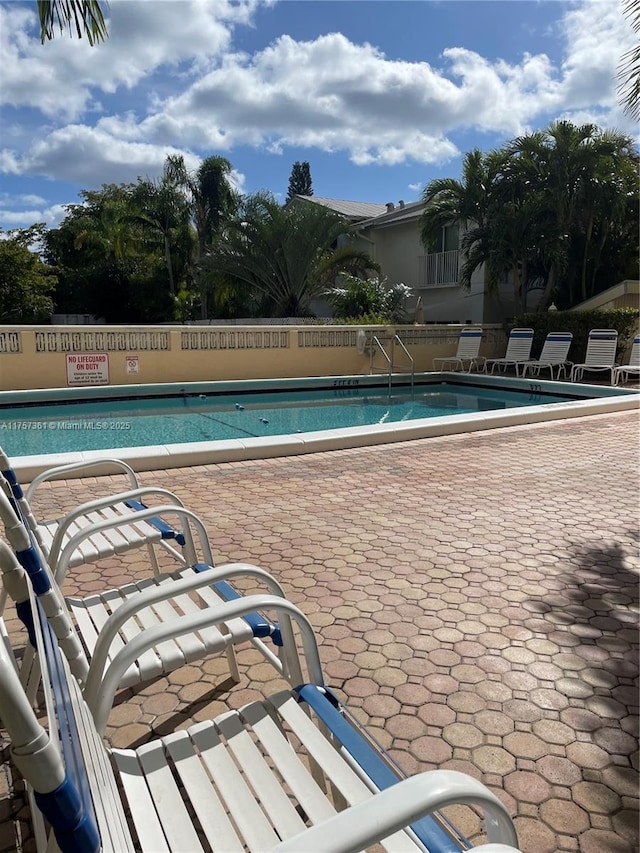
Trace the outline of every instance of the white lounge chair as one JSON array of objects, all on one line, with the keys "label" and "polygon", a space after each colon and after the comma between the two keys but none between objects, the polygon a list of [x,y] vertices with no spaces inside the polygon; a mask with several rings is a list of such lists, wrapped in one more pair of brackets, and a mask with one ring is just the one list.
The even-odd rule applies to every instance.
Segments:
[{"label": "white lounge chair", "polygon": [[[0,715],[10,736],[12,760],[36,794],[31,800],[39,852],[58,845],[63,853],[112,853],[174,851],[245,851],[291,853],[354,853],[379,842],[384,850],[441,853],[469,849],[450,818],[441,816],[439,808],[479,806],[484,814],[488,843],[475,848],[476,853],[517,853],[517,837],[509,813],[497,797],[479,781],[459,772],[435,770],[406,778],[324,685],[314,634],[303,614],[289,602],[271,596],[255,596],[214,608],[216,621],[231,622],[249,609],[273,609],[295,621],[302,637],[309,674],[309,683],[276,694],[128,750],[107,747],[38,608],[35,627],[47,687],[47,731],[37,719],[22,690],[5,645],[0,643]],[[56,840],[47,846],[49,830]]]},{"label": "white lounge chair", "polygon": [[466,327],[461,330],[458,340],[457,351],[454,356],[444,357],[438,357],[433,359],[433,370],[466,370],[470,373],[473,368],[478,368],[480,359],[479,354],[483,331],[481,327]]},{"label": "white lounge chair", "polygon": [[568,363],[567,358],[573,338],[572,332],[549,332],[546,338],[540,355],[538,359],[527,361],[516,366],[516,370],[521,369],[524,378],[529,370],[534,376],[538,376],[541,370],[548,369],[552,380],[554,377],[554,369],[557,369],[557,379],[561,374],[566,377],[566,370]]},{"label": "white lounge chair", "polygon": [[488,372],[490,366],[492,375],[496,368],[501,368],[503,372],[510,366],[514,366],[517,374],[518,365],[529,360],[533,341],[534,330],[530,328],[515,328],[510,333],[505,356],[500,358],[484,360],[483,371]]},{"label": "white lounge chair", "polygon": [[[107,557],[118,555],[132,549],[145,548],[155,572],[160,572],[155,547],[160,546],[182,566],[198,562],[190,529],[176,528],[166,522],[158,512],[141,517],[140,513],[147,508],[146,503],[152,496],[164,503],[183,509],[183,503],[170,491],[156,487],[141,487],[133,469],[122,460],[109,458],[54,467],[36,476],[24,492],[7,456],[0,447],[0,472],[11,486],[14,495],[50,565],[57,571],[59,558],[74,536],[76,547],[66,555],[68,562],[59,572],[63,577],[67,567],[75,567]],[[79,470],[86,471],[88,476],[99,469],[101,474],[109,471],[123,475],[128,485],[127,490],[84,503],[62,516],[49,520],[38,520],[32,506],[37,491],[43,484],[66,477]],[[101,533],[94,532],[93,525],[108,520],[115,523]]]},{"label": "white lounge chair", "polygon": [[[26,599],[25,572],[31,579],[38,598],[67,657],[73,674],[98,707],[110,708],[116,691],[161,677],[193,661],[224,652],[228,660],[230,675],[236,682],[240,679],[234,650],[238,644],[252,642],[277,672],[294,681],[299,678],[298,663],[284,658],[282,637],[291,629],[289,625],[276,625],[261,614],[252,612],[245,618],[220,625],[210,616],[218,603],[241,597],[230,583],[234,578],[243,577],[254,581],[257,590],[283,596],[282,588],[271,575],[246,564],[235,564],[214,568],[206,532],[200,520],[186,509],[179,510],[190,523],[209,562],[196,564],[171,574],[155,574],[144,580],[84,597],[63,597],[60,588],[4,479],[0,476],[0,517],[15,555],[0,541],[0,565],[5,587],[21,615]],[[33,665],[33,648],[30,644],[23,657],[23,680],[29,684],[29,694],[34,696],[39,680],[39,668]],[[199,628],[185,635],[175,632],[180,619],[190,615],[202,618]],[[100,532],[113,521],[94,526]],[[145,516],[155,511],[155,507],[140,513]],[[160,507],[165,512],[176,507]],[[131,649],[138,650],[132,658]]]},{"label": "white lounge chair", "polygon": [[629,381],[630,377],[635,376],[640,376],[640,335],[636,335],[633,341],[629,361],[626,365],[615,366],[613,373],[613,384],[625,383]]},{"label": "white lounge chair", "polygon": [[585,361],[573,366],[570,377],[571,381],[581,381],[585,372],[608,372],[611,384],[613,384],[618,334],[616,330],[606,329],[594,329],[589,332]]}]

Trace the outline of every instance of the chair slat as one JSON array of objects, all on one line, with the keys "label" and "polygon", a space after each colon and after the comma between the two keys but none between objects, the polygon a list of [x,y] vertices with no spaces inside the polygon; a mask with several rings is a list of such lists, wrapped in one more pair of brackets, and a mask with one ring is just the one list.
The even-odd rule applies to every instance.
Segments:
[{"label": "chair slat", "polygon": [[104,853],[133,853],[134,849],[128,822],[123,809],[121,799],[115,783],[115,779],[109,756],[97,735],[87,705],[80,699],[79,692],[74,704],[80,723],[78,727],[83,753],[87,757],[86,766],[88,779],[93,796],[93,801]]},{"label": "chair slat", "polygon": [[267,763],[263,755],[254,742],[236,712],[220,716],[216,721],[216,727],[226,742],[240,768],[278,834],[282,839],[294,836],[305,828],[305,824],[282,787],[282,780]]},{"label": "chair slat", "polygon": [[250,726],[271,758],[285,782],[294,794],[312,823],[320,822],[335,813],[335,809],[321,788],[311,774],[309,768],[304,765],[281,729],[269,712],[266,706],[253,703],[239,710],[240,715]]},{"label": "chair slat", "polygon": [[243,853],[245,848],[226,812],[225,808],[211,784],[210,780],[187,732],[179,731],[164,739],[165,747],[180,777],[189,800],[193,807],[203,831],[212,848],[217,844],[220,850],[228,851],[228,853]]},{"label": "chair slat", "polygon": [[246,784],[236,765],[223,744],[212,722],[205,722],[189,728],[189,733],[198,749],[215,785],[222,797],[247,846],[252,850],[267,850],[276,845],[279,839]]},{"label": "chair slat", "polygon": [[340,792],[350,806],[367,798],[371,792],[361,779],[344,761],[336,750],[326,750],[326,739],[298,703],[296,698],[287,690],[270,697],[270,703],[295,734],[313,759]]},{"label": "chair slat", "polygon": [[143,768],[140,763],[136,752],[132,750],[113,749],[111,753],[129,808],[139,841],[140,848],[158,853],[170,853],[170,848],[168,844],[146,780]]}]

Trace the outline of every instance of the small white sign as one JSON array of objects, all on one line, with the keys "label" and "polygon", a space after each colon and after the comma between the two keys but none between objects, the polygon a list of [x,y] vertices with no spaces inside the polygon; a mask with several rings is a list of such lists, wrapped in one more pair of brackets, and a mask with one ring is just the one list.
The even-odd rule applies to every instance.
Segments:
[{"label": "small white sign", "polygon": [[67,386],[90,385],[102,385],[109,384],[109,365],[107,353],[77,353],[66,355]]},{"label": "small white sign", "polygon": [[139,372],[139,356],[135,355],[126,355],[126,373],[129,375],[137,375]]}]

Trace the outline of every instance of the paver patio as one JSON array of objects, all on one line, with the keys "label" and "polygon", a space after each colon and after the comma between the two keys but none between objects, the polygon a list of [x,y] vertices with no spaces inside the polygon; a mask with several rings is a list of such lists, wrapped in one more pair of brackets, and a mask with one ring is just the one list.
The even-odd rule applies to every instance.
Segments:
[{"label": "paver patio", "polygon": [[[262,565],[278,577],[290,598],[308,615],[319,634],[326,677],[407,772],[436,767],[462,769],[495,789],[514,815],[523,852],[636,853],[638,846],[638,593],[639,424],[636,413],[623,413],[362,449],[141,474],[142,483],[169,487],[206,521],[218,562],[247,561]],[[154,729],[161,732],[220,712],[224,662],[210,659],[123,697],[112,714],[109,735],[117,746],[141,742]],[[77,572],[64,589],[86,593],[148,571],[139,551]],[[13,850],[21,836],[24,851],[34,850],[18,781],[13,804],[7,799],[12,769],[5,763],[0,850]],[[41,515],[53,514],[117,487],[118,481],[105,478],[54,484],[47,490]],[[240,656],[244,680],[230,695],[234,706],[255,697],[249,684],[270,681],[269,668],[249,649]],[[17,622],[8,620],[16,638]]]}]

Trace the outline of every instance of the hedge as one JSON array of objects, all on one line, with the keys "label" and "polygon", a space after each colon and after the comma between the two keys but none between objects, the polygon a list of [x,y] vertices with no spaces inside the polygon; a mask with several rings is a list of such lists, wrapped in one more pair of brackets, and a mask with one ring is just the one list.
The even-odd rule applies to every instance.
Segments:
[{"label": "hedge", "polygon": [[567,331],[574,335],[568,359],[576,363],[582,362],[586,353],[589,331],[593,329],[614,329],[618,331],[617,361],[620,362],[631,340],[637,332],[640,321],[640,310],[632,308],[606,310],[541,312],[521,315],[514,318],[513,327],[534,328],[534,338],[531,358],[538,358],[548,332]]}]

